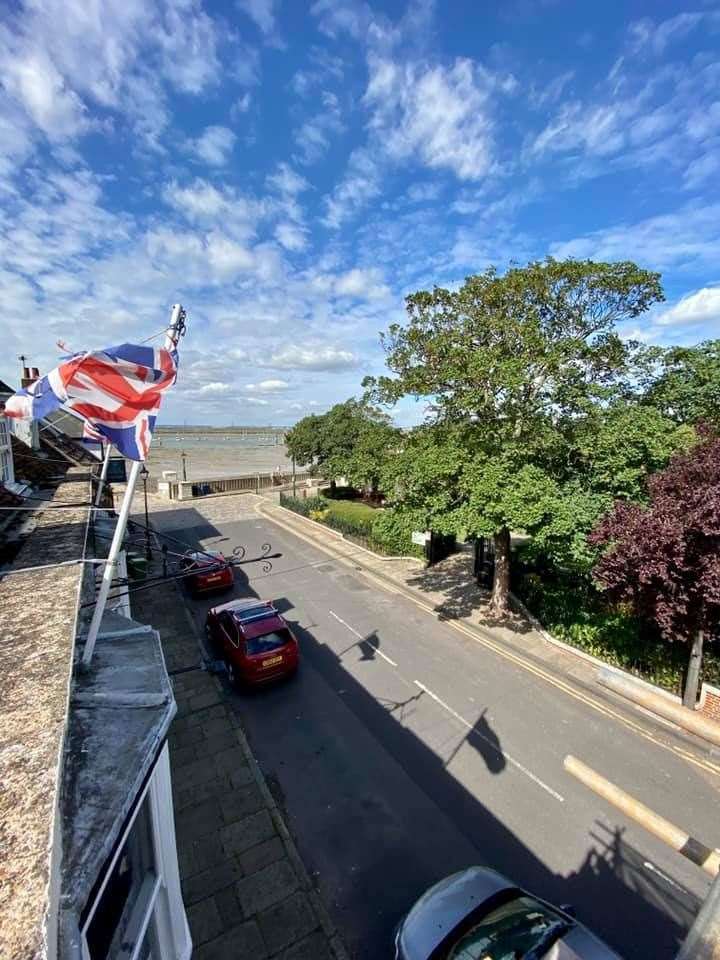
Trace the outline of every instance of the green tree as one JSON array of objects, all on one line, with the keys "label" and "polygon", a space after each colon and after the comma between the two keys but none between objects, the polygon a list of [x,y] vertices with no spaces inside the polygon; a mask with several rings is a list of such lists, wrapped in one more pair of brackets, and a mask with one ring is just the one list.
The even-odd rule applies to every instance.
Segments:
[{"label": "green tree", "polygon": [[300,465],[309,465],[313,471],[322,473],[330,479],[344,475],[351,485],[366,488],[375,494],[378,490],[382,465],[390,450],[399,442],[400,432],[394,427],[386,414],[364,401],[351,399],[334,406],[324,414],[305,417],[296,424],[286,436],[286,445],[289,453]]},{"label": "green tree", "polygon": [[652,381],[644,397],[644,402],[655,407],[668,417],[681,424],[693,424],[705,422],[716,427],[720,426],[720,340],[716,339],[690,347],[673,347],[667,350],[657,349],[649,353],[656,366],[651,375]]},{"label": "green tree", "polygon": [[468,533],[492,534],[495,546],[496,569],[491,606],[500,614],[508,609],[510,532],[514,526],[530,530],[546,521],[559,477],[566,475],[568,464],[567,431],[600,400],[607,400],[629,388],[637,344],[625,342],[615,333],[615,324],[636,317],[663,297],[659,276],[629,262],[611,263],[549,259],[499,273],[494,268],[470,278],[456,292],[439,287],[407,296],[408,325],[393,324],[382,338],[391,375],[365,381],[371,398],[391,403],[408,394],[429,399],[435,423],[464,424],[472,438],[472,468],[464,472],[462,486],[464,505],[458,515]]}]

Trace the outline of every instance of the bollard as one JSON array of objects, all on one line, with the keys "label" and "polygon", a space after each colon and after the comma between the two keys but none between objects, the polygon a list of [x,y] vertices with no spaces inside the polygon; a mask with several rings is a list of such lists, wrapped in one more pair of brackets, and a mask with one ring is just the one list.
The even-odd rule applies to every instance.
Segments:
[{"label": "bollard", "polygon": [[573,756],[568,754],[564,761],[564,768],[590,789],[613,805],[654,835],[700,867],[713,878],[720,872],[720,850],[710,848],[688,834],[679,827],[659,815]]}]

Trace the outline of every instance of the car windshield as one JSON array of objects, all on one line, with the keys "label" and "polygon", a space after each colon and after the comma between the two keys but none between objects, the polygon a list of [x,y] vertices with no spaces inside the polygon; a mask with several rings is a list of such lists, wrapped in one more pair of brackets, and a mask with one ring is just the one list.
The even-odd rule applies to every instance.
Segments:
[{"label": "car windshield", "polygon": [[569,923],[550,908],[529,897],[519,897],[490,912],[455,943],[446,955],[447,960],[535,960],[545,956],[554,942],[564,935],[570,927]]},{"label": "car windshield", "polygon": [[247,652],[250,655],[256,655],[271,652],[280,648],[289,642],[290,636],[288,630],[280,630],[257,636],[246,640]]}]

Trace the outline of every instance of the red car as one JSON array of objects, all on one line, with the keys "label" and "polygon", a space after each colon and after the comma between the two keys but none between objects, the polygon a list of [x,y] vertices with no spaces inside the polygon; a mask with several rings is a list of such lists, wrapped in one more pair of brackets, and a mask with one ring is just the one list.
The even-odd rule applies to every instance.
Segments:
[{"label": "red car", "polygon": [[289,675],[296,671],[299,663],[299,645],[288,624],[269,601],[254,599],[237,599],[213,608],[207,613],[206,630],[209,638],[222,653],[231,683],[244,682],[251,685],[257,685]]},{"label": "red car", "polygon": [[207,592],[226,590],[232,588],[234,584],[234,573],[232,567],[222,553],[215,551],[205,552],[188,552],[181,558],[181,569],[185,575],[184,579],[190,592],[194,595]]}]

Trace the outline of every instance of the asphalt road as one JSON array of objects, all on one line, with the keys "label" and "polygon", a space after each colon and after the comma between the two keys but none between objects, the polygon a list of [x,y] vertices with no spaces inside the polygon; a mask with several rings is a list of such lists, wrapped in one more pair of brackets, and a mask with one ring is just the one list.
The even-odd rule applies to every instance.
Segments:
[{"label": "asphalt road", "polygon": [[[174,529],[189,542],[230,549],[242,543],[250,555],[266,540],[283,553],[266,576],[257,565],[248,568],[249,582],[237,581],[235,593],[273,599],[300,637],[302,664],[297,678],[248,695],[226,690],[244,725],[257,758],[283,804],[298,847],[354,959],[373,960],[392,955],[392,933],[397,922],[426,887],[451,872],[475,863],[491,866],[543,898],[575,906],[579,918],[629,960],[671,960],[710,882],[701,871],[611,808],[564,772],[562,758],[570,752],[711,846],[718,844],[718,778],[674,752],[639,736],[633,730],[435,619],[401,596],[379,590],[319,550],[263,519],[207,524],[183,510],[184,529]],[[187,601],[200,631],[212,600]]]}]

